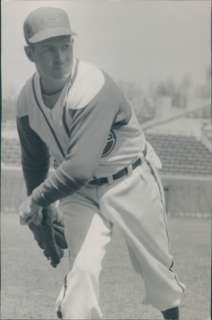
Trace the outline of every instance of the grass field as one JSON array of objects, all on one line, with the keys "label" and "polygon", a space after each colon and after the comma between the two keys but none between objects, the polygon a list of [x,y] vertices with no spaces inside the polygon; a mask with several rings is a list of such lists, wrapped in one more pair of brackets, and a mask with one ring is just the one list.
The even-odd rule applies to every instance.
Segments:
[{"label": "grass field", "polygon": [[[1,223],[1,319],[55,319],[54,304],[68,266],[67,257],[64,258],[62,264],[55,270],[49,267],[32,237],[31,232],[25,227],[20,226],[16,215],[3,213]],[[177,268],[182,280],[186,285],[187,289],[181,312],[181,320],[209,320],[210,310],[210,221],[205,219],[169,218],[169,224],[171,237],[172,249],[175,256]],[[160,313],[149,306],[142,306],[143,284],[139,277],[133,272],[125,246],[119,235],[116,231],[105,261],[105,268],[102,276],[101,301],[105,319],[140,319],[157,320],[161,319]]]}]

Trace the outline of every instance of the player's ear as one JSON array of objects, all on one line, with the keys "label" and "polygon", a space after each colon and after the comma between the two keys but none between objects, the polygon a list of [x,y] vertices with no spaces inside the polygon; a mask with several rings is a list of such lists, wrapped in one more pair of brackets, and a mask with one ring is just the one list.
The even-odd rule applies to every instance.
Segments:
[{"label": "player's ear", "polygon": [[70,42],[73,47],[74,44],[74,39],[73,35],[70,39]]},{"label": "player's ear", "polygon": [[33,48],[30,46],[26,46],[24,47],[25,53],[28,59],[32,62],[34,62]]}]

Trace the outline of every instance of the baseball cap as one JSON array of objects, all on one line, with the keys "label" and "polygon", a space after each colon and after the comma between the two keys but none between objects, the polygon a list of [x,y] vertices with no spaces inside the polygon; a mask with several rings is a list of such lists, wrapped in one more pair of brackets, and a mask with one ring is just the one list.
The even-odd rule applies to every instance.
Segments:
[{"label": "baseball cap", "polygon": [[23,30],[24,28],[24,36],[27,43],[36,43],[54,37],[66,35],[74,35],[77,33],[72,32],[68,15],[64,10],[60,8],[48,7],[41,7],[30,13],[27,17],[24,23]]}]

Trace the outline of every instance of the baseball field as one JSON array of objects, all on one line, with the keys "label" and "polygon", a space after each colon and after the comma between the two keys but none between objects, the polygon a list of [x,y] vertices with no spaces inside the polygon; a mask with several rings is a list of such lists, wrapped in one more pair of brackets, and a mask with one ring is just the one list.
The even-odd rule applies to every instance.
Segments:
[{"label": "baseball field", "polygon": [[[1,221],[1,319],[55,319],[54,304],[62,283],[64,274],[68,269],[67,254],[60,265],[57,269],[52,269],[42,255],[27,227],[20,226],[17,214],[3,211]],[[181,320],[209,320],[210,311],[210,220],[206,219],[184,218],[170,218],[169,223],[171,238],[172,250],[175,256],[177,269],[182,281],[186,284],[187,288],[181,311]],[[143,284],[139,276],[134,273],[124,243],[119,234],[116,230],[105,261],[105,268],[102,275],[101,302],[106,319],[140,319],[157,320],[161,319],[161,314],[150,306],[142,306]]]}]

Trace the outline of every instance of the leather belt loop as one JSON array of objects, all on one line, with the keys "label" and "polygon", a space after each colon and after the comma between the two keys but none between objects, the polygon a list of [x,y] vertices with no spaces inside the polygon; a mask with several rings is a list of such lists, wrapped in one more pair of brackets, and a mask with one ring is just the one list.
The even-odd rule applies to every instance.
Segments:
[{"label": "leather belt loop", "polygon": [[129,165],[127,169],[128,169],[128,175],[130,175],[133,171],[134,169],[132,165]]},{"label": "leather belt loop", "polygon": [[112,184],[114,180],[113,177],[114,176],[107,176],[108,184]]}]

